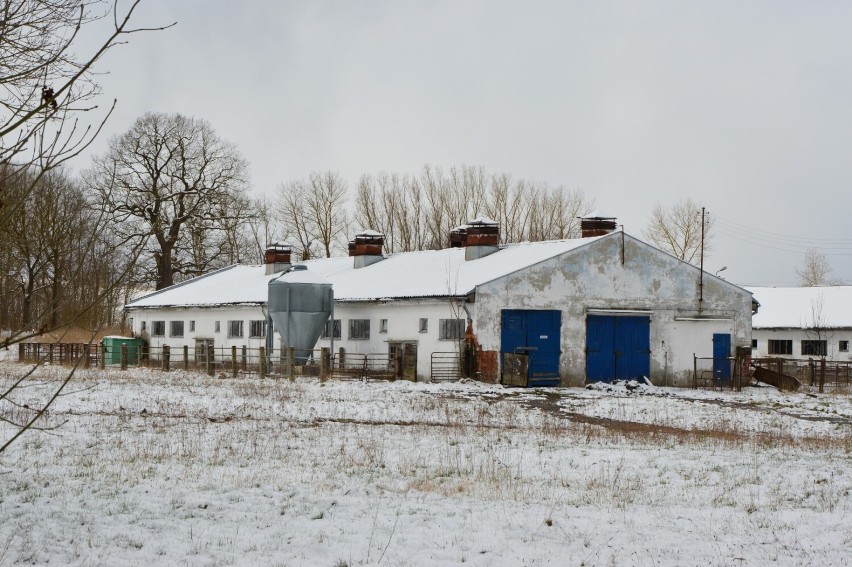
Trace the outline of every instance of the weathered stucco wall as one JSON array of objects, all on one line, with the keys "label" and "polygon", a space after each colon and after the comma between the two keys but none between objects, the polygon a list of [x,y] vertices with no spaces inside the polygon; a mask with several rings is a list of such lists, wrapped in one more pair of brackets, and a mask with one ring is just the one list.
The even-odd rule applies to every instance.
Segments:
[{"label": "weathered stucco wall", "polygon": [[[341,338],[334,341],[335,352],[341,347],[350,353],[387,353],[389,348],[388,342],[412,342],[417,344],[417,375],[419,380],[425,380],[430,376],[431,352],[457,352],[459,341],[439,339],[439,320],[444,319],[466,319],[466,315],[457,301],[443,300],[425,300],[411,299],[403,301],[371,302],[335,302],[334,319],[341,321]],[[349,339],[348,334],[348,322],[352,319],[370,319],[370,339]],[[318,342],[316,348],[330,346],[330,340],[321,338]],[[427,319],[427,328],[424,332],[420,330],[420,318]],[[387,319],[387,332],[381,332],[380,323],[382,319]]]},{"label": "weathered stucco wall", "polygon": [[692,382],[693,352],[698,356],[712,356],[712,333],[731,333],[733,346],[751,345],[751,294],[721,279],[705,273],[703,299],[699,312],[699,269],[626,235],[614,233],[560,256],[486,284],[477,288],[474,329],[484,350],[500,350],[501,310],[506,309],[557,309],[562,311],[560,374],[562,385],[582,385],[585,380],[585,364],[586,316],[597,310],[650,311],[651,379],[656,384],[685,385]]}]

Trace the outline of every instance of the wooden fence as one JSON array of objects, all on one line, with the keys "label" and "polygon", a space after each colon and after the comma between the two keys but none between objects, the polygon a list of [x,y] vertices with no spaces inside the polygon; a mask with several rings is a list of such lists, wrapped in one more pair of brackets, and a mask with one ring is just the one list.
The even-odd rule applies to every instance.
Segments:
[{"label": "wooden fence", "polygon": [[210,375],[234,377],[252,375],[294,378],[298,376],[317,376],[323,379],[331,377],[394,380],[401,377],[401,364],[387,353],[346,353],[342,348],[332,356],[328,348],[318,350],[272,349],[267,353],[265,347],[250,349],[245,346],[215,347],[211,345],[201,348],[184,347],[172,348],[167,345],[156,347],[143,346],[138,353],[128,352],[127,345],[121,345],[116,353],[109,352],[108,347],[103,344],[63,343],[19,343],[19,361],[68,365],[79,364],[83,367],[97,367],[118,366],[123,369],[134,367],[156,368],[164,371],[179,370],[201,371]]}]

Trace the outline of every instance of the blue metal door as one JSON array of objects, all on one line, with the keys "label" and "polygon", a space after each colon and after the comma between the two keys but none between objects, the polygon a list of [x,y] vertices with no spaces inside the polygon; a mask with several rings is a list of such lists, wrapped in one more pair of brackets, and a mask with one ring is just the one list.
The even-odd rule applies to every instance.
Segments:
[{"label": "blue metal door", "polygon": [[559,366],[561,323],[561,312],[556,310],[502,310],[501,353],[528,354],[528,373],[527,382],[528,386],[552,386],[559,385]]},{"label": "blue metal door", "polygon": [[586,350],[587,361],[586,376],[588,382],[610,382],[615,376],[615,357],[614,353],[615,317],[607,316],[588,316],[587,321]]},{"label": "blue metal door", "polygon": [[713,335],[713,367],[714,379],[718,385],[725,385],[730,383],[731,375],[731,363],[729,359],[731,352],[731,334],[717,333]]},{"label": "blue metal door", "polygon": [[586,377],[589,382],[636,379],[650,375],[650,318],[646,316],[628,316],[588,315],[587,320],[586,351]]}]

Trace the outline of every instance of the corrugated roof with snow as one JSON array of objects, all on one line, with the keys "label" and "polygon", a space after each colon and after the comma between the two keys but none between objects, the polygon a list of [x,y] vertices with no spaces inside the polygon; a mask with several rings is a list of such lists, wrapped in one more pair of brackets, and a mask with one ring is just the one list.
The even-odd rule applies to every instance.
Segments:
[{"label": "corrugated roof with snow", "polygon": [[[310,272],[326,278],[333,286],[335,301],[360,301],[403,298],[460,297],[474,291],[477,286],[581,247],[601,237],[502,245],[498,251],[482,258],[466,261],[464,248],[448,248],[440,250],[389,254],[384,260],[356,270],[352,257],[339,257],[313,260],[302,262]],[[176,307],[260,304],[267,303],[268,282],[282,274],[265,275],[265,265],[255,266],[234,266],[178,284],[129,303],[128,308]],[[298,277],[292,272],[282,277]]]},{"label": "corrugated roof with snow", "polygon": [[826,328],[852,328],[852,286],[823,286],[819,287],[751,287],[746,288],[760,304],[759,312],[754,315],[752,325],[754,329],[767,328],[811,328],[816,326]]}]

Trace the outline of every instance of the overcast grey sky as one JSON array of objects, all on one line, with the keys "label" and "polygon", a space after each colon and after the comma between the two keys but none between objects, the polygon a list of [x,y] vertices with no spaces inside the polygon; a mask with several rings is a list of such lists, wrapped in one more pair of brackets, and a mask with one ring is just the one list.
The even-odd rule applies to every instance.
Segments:
[{"label": "overcast grey sky", "polygon": [[178,26],[164,32],[131,36],[131,42],[111,53],[102,66],[111,72],[101,80],[107,98],[118,97],[119,107],[93,150],[101,153],[109,136],[124,132],[144,111],[177,112],[208,119],[221,136],[237,144],[251,164],[254,191],[271,193],[280,182],[303,177],[313,170],[337,170],[353,187],[361,174],[388,171],[417,174],[425,164],[484,166],[487,171],[584,190],[600,211],[618,217],[627,232],[640,236],[653,206],[691,197],[703,203],[717,221],[714,248],[705,265],[711,273],[726,265],[725,278],[740,284],[795,285],[805,248],[813,245],[829,256],[834,276],[852,283],[852,159],[852,2],[672,2],[314,1],[144,0],[136,21],[143,26],[178,21]]}]

